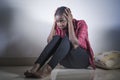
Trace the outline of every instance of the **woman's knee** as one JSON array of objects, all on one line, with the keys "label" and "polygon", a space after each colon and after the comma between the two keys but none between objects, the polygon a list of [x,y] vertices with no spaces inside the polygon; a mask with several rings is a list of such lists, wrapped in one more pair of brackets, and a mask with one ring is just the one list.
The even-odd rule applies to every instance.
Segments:
[{"label": "woman's knee", "polygon": [[61,46],[62,50],[67,49],[69,50],[71,46],[70,43],[69,39],[66,37],[62,38],[62,39],[59,46],[60,48]]},{"label": "woman's knee", "polygon": [[61,40],[61,37],[57,35],[53,36],[52,40],[49,42],[55,42]]},{"label": "woman's knee", "polygon": [[66,43],[66,42],[70,43],[69,39],[66,35],[63,39],[62,37],[62,42]]}]

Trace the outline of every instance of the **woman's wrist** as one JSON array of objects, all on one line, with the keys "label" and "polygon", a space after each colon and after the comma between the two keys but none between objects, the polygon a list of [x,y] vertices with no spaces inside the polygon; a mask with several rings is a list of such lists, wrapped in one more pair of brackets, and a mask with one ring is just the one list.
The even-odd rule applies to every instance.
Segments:
[{"label": "woman's wrist", "polygon": [[74,26],[73,25],[72,20],[69,20],[68,23],[68,27]]}]

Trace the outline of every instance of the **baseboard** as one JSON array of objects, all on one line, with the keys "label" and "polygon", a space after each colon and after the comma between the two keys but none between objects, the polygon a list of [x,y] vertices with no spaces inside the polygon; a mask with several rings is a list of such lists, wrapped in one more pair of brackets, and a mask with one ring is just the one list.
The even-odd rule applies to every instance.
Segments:
[{"label": "baseboard", "polygon": [[29,66],[33,65],[35,61],[37,58],[35,57],[16,57],[14,58],[15,57],[11,58],[6,57],[8,58],[4,57],[6,58],[0,58],[0,66]]}]

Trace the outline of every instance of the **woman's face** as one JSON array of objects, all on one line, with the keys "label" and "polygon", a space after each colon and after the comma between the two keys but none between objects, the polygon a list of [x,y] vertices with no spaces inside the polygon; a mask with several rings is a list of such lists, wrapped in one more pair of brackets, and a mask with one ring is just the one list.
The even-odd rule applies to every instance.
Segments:
[{"label": "woman's face", "polygon": [[57,15],[56,14],[55,18],[57,26],[61,29],[63,29],[67,28],[67,18],[66,20],[65,16],[61,15],[63,16]]}]

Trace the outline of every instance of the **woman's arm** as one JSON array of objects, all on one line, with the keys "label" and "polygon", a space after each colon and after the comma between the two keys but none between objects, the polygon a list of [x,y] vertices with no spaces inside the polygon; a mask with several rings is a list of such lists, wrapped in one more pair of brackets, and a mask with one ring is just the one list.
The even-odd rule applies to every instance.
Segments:
[{"label": "woman's arm", "polygon": [[74,47],[75,48],[76,48],[80,45],[79,44],[78,40],[75,34],[73,23],[73,21],[72,23],[73,18],[71,13],[68,8],[66,11],[67,16],[66,14],[65,16],[67,17],[68,21],[68,29],[69,35],[69,39]]},{"label": "woman's arm", "polygon": [[74,28],[72,22],[69,22],[68,24],[69,28],[68,29],[69,35],[69,39],[73,45],[75,47],[73,48],[77,48],[79,45],[79,44],[78,40],[75,34]]},{"label": "woman's arm", "polygon": [[48,44],[52,39],[55,34],[55,22],[54,22],[50,33],[47,39]]}]

